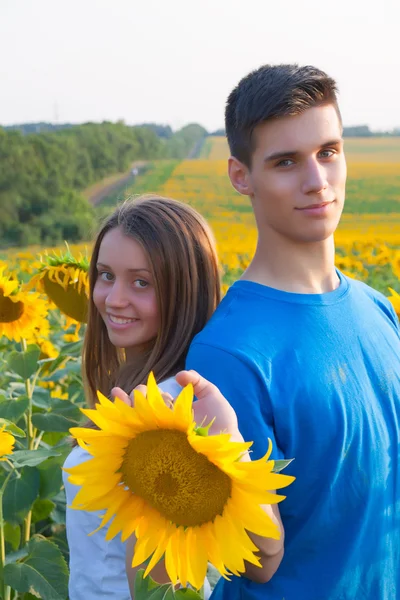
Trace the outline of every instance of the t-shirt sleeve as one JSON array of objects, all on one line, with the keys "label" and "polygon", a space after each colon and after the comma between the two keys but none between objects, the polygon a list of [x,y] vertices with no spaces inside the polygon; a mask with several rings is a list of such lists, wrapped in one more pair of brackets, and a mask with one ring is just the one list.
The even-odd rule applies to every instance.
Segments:
[{"label": "t-shirt sleeve", "polygon": [[400,328],[399,319],[397,315],[393,305],[389,299],[381,293],[376,293],[380,295],[378,295],[378,303],[380,307],[386,314],[392,323],[400,338]]},{"label": "t-shirt sleeve", "polygon": [[389,300],[387,301],[388,307],[388,309],[392,320],[397,330],[400,331],[400,328],[399,319],[395,311],[393,306]]},{"label": "t-shirt sleeve", "polygon": [[216,385],[232,406],[237,414],[240,432],[245,440],[254,442],[251,448],[252,458],[257,459],[263,456],[268,450],[269,439],[271,439],[273,446],[271,458],[276,459],[284,458],[283,454],[276,442],[272,410],[266,385],[257,369],[225,350],[206,344],[194,342],[189,351],[185,368],[194,370]]}]

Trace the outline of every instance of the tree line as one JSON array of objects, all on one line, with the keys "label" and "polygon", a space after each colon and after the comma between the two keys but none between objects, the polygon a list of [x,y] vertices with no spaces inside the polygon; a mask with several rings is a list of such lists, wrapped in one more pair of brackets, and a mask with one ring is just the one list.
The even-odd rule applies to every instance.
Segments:
[{"label": "tree line", "polygon": [[198,124],[190,124],[174,133],[163,126],[149,125],[130,127],[121,122],[117,123],[104,122],[100,124],[90,123],[79,125],[43,127],[40,131],[21,129],[25,126],[0,129],[0,247],[23,246],[35,244],[46,245],[58,244],[65,240],[72,243],[87,239],[96,223],[94,210],[81,193],[83,189],[111,174],[127,171],[135,160],[184,159],[205,135],[207,131]]}]

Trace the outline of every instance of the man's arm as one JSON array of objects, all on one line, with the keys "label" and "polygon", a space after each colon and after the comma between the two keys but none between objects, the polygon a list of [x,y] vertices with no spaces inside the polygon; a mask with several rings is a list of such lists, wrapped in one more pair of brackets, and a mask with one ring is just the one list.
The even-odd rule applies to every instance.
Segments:
[{"label": "man's arm", "polygon": [[280,540],[275,540],[250,533],[247,533],[259,550],[259,555],[261,564],[261,568],[245,561],[246,569],[244,575],[254,582],[261,583],[266,583],[271,579],[279,567],[284,554],[284,529],[278,506],[276,505],[263,505],[262,508],[274,523],[278,525],[280,532]]},{"label": "man's arm", "polygon": [[[254,373],[230,354],[226,355],[223,351],[208,347],[197,352],[193,347],[188,357],[187,366],[196,370],[194,378],[189,376],[188,371],[178,374],[177,379],[178,383],[183,386],[190,382],[194,385],[195,396],[199,400],[194,404],[195,418],[196,422],[200,422],[207,416],[207,420],[216,417],[210,431],[211,435],[223,430],[231,434],[231,439],[237,441],[252,441],[261,436],[260,448],[262,456],[265,453],[269,437],[272,441],[276,457],[282,458],[282,453],[278,453],[273,429],[269,427],[266,421],[267,409],[262,416],[260,409],[260,401],[263,395],[255,381]],[[265,538],[249,532],[250,537],[259,550],[261,568],[246,562],[244,576],[258,583],[264,583],[270,580],[277,570],[284,555],[284,529],[277,504],[261,507],[279,528],[280,539]],[[222,392],[228,401],[234,397],[235,408],[242,403],[240,412],[230,411],[225,400],[221,402]],[[242,460],[252,460],[248,453]],[[218,388],[209,382],[217,380]],[[221,376],[222,372],[226,374],[226,380]]]},{"label": "man's arm", "polygon": [[[217,387],[194,371],[183,371],[177,375],[177,381],[182,387],[192,382],[197,400],[194,405],[194,414],[196,422],[208,422],[213,418],[215,419],[209,431],[210,435],[218,433],[222,430],[231,434],[231,440],[243,442],[244,438],[238,428],[238,421],[236,413]],[[261,568],[245,562],[246,569],[244,575],[256,582],[263,583],[270,580],[278,568],[283,556],[284,531],[278,508],[274,505],[264,505],[263,510],[280,529],[280,539],[276,540],[248,533],[259,550]],[[132,596],[133,597],[134,580],[139,567],[133,569],[131,565],[136,540],[133,535],[129,541],[127,547],[127,559],[126,568]],[[164,562],[160,562],[152,571],[152,576],[160,583],[168,582],[168,576],[166,572]],[[250,393],[250,377],[241,381],[241,386],[236,387],[236,397],[242,388],[249,397]],[[256,416],[258,410],[247,410],[248,417]],[[267,445],[270,434],[263,438],[263,445]],[[248,452],[241,460],[251,460]],[[146,393],[145,386],[140,386],[142,393]],[[256,431],[249,437],[254,439]],[[125,399],[129,404],[129,396]]]}]

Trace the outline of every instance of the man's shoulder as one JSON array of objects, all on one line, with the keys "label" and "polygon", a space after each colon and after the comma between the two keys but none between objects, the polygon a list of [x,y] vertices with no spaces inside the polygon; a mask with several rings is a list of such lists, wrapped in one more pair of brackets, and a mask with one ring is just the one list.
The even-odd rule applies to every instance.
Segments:
[{"label": "man's shoulder", "polygon": [[368,312],[372,310],[377,310],[382,314],[386,316],[395,327],[398,327],[398,321],[396,314],[392,305],[388,298],[382,293],[363,282],[355,279],[350,280],[353,292],[356,296],[356,301],[357,307]]},{"label": "man's shoulder", "polygon": [[369,299],[374,303],[381,307],[386,309],[391,306],[389,301],[387,297],[382,293],[374,288],[363,282],[359,280],[353,279],[349,279],[353,291],[361,297],[364,297]]},{"label": "man's shoulder", "polygon": [[226,350],[234,354],[234,349],[246,346],[248,341],[254,339],[259,329],[259,325],[258,312],[254,310],[254,306],[249,306],[249,300],[245,294],[241,294],[237,287],[233,286],[229,290],[202,331],[196,335],[192,344],[203,344]]}]

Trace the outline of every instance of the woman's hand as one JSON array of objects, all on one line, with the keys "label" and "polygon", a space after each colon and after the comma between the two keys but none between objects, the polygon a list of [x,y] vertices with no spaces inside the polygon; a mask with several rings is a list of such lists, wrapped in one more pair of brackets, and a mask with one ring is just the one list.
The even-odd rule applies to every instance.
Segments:
[{"label": "woman's hand", "polygon": [[[111,393],[114,398],[118,398],[122,401],[129,406],[134,407],[134,390],[140,391],[146,398],[147,392],[147,386],[142,384],[135,387],[129,396],[122,388],[116,387],[112,388]],[[161,392],[162,397],[167,405],[172,405],[174,400],[172,396],[168,393]]]}]

